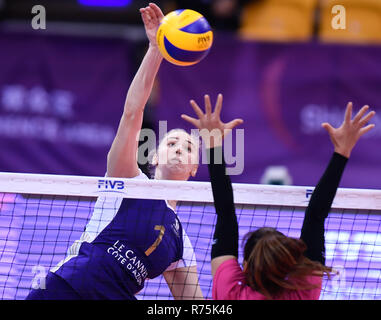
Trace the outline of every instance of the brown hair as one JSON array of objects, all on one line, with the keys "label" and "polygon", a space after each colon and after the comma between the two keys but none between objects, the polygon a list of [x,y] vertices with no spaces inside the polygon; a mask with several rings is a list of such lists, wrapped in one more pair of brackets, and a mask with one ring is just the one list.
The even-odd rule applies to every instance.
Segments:
[{"label": "brown hair", "polygon": [[308,290],[316,287],[303,280],[306,276],[327,274],[329,278],[332,269],[321,264],[310,260],[303,255],[307,245],[300,239],[291,238],[272,228],[261,228],[245,236],[246,243],[244,249],[244,254],[245,266],[244,271],[246,279],[246,283],[254,290],[259,292],[270,299],[274,299],[286,289],[291,290]]}]

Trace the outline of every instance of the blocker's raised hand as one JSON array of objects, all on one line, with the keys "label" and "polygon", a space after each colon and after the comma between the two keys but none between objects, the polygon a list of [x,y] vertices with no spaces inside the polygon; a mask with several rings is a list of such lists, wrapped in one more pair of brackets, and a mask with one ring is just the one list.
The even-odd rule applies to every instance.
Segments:
[{"label": "blocker's raised hand", "polygon": [[222,94],[218,94],[217,101],[213,113],[210,99],[209,95],[204,95],[205,110],[205,114],[194,100],[190,100],[190,104],[198,117],[198,119],[191,117],[187,115],[181,115],[182,119],[183,119],[190,123],[200,130],[200,134],[207,148],[211,148],[216,147],[222,145],[223,138],[230,132],[238,125],[243,123],[243,119],[235,119],[227,123],[222,122],[220,118],[220,113],[221,113],[223,97]]},{"label": "blocker's raised hand", "polygon": [[328,123],[322,123],[322,127],[327,130],[330,136],[332,142],[334,146],[335,152],[336,152],[348,158],[350,157],[352,150],[356,144],[360,137],[369,131],[374,128],[375,124],[368,124],[369,120],[375,115],[375,111],[367,112],[369,110],[369,106],[363,106],[360,110],[352,120],[352,114],[353,106],[352,102],[349,102],[346,109],[344,120],[342,124],[339,128],[334,128]]}]

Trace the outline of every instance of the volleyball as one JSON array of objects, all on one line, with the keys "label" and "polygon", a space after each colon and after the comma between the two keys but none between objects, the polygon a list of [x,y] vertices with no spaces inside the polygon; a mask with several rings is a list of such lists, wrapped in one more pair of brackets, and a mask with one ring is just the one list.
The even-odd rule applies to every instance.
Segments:
[{"label": "volleyball", "polygon": [[207,20],[199,13],[193,10],[187,9],[182,9],[173,11],[166,15],[161,22],[157,32],[156,38],[160,52],[167,61],[179,66],[188,66],[196,64],[206,57],[213,43],[213,33]]}]

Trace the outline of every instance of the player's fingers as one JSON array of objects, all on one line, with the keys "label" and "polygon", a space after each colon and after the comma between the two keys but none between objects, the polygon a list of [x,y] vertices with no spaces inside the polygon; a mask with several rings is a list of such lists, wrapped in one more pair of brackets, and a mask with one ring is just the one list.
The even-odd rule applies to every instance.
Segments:
[{"label": "player's fingers", "polygon": [[156,18],[156,12],[154,8],[149,5],[144,8],[146,13],[150,16],[151,20],[152,19]]},{"label": "player's fingers", "polygon": [[365,127],[361,129],[360,130],[360,136],[364,135],[365,134],[375,127],[375,125],[373,124],[369,124],[371,125],[368,125]]},{"label": "player's fingers", "polygon": [[145,8],[142,10],[141,8],[141,16],[144,23],[144,24],[148,24],[151,20],[150,14],[149,14]]},{"label": "player's fingers", "polygon": [[192,107],[196,114],[200,119],[203,118],[204,115],[202,111],[195,101],[194,100],[190,100],[190,103]]},{"label": "player's fingers", "polygon": [[329,133],[330,136],[334,131],[334,129],[330,124],[325,122],[326,123],[322,123],[322,127]]},{"label": "player's fingers", "polygon": [[368,104],[367,106],[366,104],[365,107],[364,105],[356,115],[353,120],[354,123],[358,123],[365,114],[369,108]]},{"label": "player's fingers", "polygon": [[215,115],[219,117],[221,112],[222,106],[223,98],[222,94],[218,94],[217,100],[214,113],[215,113]]},{"label": "player's fingers", "polygon": [[376,114],[375,111],[372,111],[367,114],[359,121],[359,125],[362,127],[367,124],[372,117]]},{"label": "player's fingers", "polygon": [[199,120],[196,119],[187,115],[183,114],[182,113],[181,118],[184,120],[190,123],[196,127],[198,128],[199,126]]},{"label": "player's fingers", "polygon": [[140,12],[142,17],[146,15],[146,9],[144,8],[140,8],[139,11]]},{"label": "player's fingers", "polygon": [[350,123],[352,117],[353,103],[351,102],[350,101],[347,105],[347,107],[345,113],[344,121],[347,123]]},{"label": "player's fingers", "polygon": [[235,128],[237,126],[243,123],[243,120],[241,119],[235,119],[231,121],[226,124],[226,129],[231,130]]},{"label": "player's fingers", "polygon": [[211,115],[211,109],[212,111],[211,103],[209,95],[205,95],[204,97],[205,109],[206,115],[209,116]]},{"label": "player's fingers", "polygon": [[153,11],[157,19],[161,20],[164,16],[164,15],[161,9],[154,3],[149,3],[149,6]]}]

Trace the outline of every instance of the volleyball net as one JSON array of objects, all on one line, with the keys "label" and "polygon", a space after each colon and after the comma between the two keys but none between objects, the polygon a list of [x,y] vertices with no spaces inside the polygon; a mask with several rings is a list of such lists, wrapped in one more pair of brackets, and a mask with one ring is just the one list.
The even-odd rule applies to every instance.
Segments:
[{"label": "volleyball net", "polygon": [[[145,199],[178,200],[177,214],[193,246],[196,255],[200,286],[205,298],[212,299],[212,282],[210,262],[211,243],[216,219],[210,183],[204,182],[185,182],[87,177],[0,173],[0,299],[24,299],[32,289],[40,287],[49,270],[56,266],[65,257],[70,246],[80,238],[94,210],[94,206],[98,197],[107,197]],[[326,222],[326,265],[333,267],[341,273],[330,280],[324,279],[322,292],[320,299],[334,300],[339,299],[381,299],[381,191],[373,190],[339,189],[335,198],[331,212]],[[244,235],[248,232],[264,226],[274,227],[290,237],[299,237],[305,209],[314,188],[305,187],[233,184],[234,194],[239,225],[240,245]],[[142,300],[168,300],[173,299],[164,277],[160,276],[146,281],[145,287],[136,297]],[[238,261],[242,262],[242,247]]]}]

